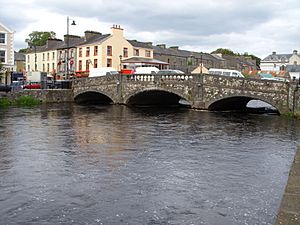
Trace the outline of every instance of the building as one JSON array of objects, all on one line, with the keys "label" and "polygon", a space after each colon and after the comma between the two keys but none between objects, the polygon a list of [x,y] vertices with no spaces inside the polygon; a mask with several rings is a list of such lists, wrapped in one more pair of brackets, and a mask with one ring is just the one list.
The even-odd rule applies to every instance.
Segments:
[{"label": "building", "polygon": [[174,46],[167,48],[165,44],[158,44],[160,45],[153,46],[154,55],[154,59],[169,63],[169,68],[172,69],[180,70],[184,72],[189,73],[191,72],[200,65],[202,64],[204,67],[209,68],[220,68],[223,61],[207,53],[202,53],[184,50],[180,50],[178,46]]},{"label": "building", "polygon": [[[111,67],[118,71],[125,68],[135,60],[137,59],[146,62],[159,62],[153,60],[153,50],[151,46],[143,42],[133,41],[127,40],[124,36],[124,30],[118,25],[112,25],[110,34],[104,34],[93,31],[86,31],[84,37],[81,37],[73,35],[64,35],[64,41],[57,39],[48,40],[46,45],[32,47],[26,54],[26,71],[38,71],[47,72],[52,74],[56,74],[58,79],[67,79],[72,77],[75,75],[78,77],[88,77],[90,68]],[[125,61],[129,59],[134,60],[130,62]]]},{"label": "building", "polygon": [[292,54],[278,54],[275,52],[269,55],[261,61],[260,67],[262,71],[275,71],[273,72],[285,71],[288,65],[289,66],[293,66],[300,65],[300,56],[297,51],[298,50],[294,50]]},{"label": "building", "polygon": [[24,73],[26,70],[25,63],[26,65],[26,58],[24,54],[23,53],[15,52],[14,53],[14,58],[15,64],[14,62],[15,68],[15,72],[22,73]]},{"label": "building", "polygon": [[62,44],[63,46],[63,41],[60,39],[49,39],[45,45],[43,46],[33,46],[29,49],[25,55],[26,57],[26,71],[28,72],[33,71],[37,71],[46,72],[50,74],[55,73],[55,72],[57,68],[57,59],[58,57],[57,50]]},{"label": "building", "polygon": [[5,68],[9,68],[12,72],[14,69],[14,31],[13,31],[2,24],[0,22],[0,63],[4,65]]}]

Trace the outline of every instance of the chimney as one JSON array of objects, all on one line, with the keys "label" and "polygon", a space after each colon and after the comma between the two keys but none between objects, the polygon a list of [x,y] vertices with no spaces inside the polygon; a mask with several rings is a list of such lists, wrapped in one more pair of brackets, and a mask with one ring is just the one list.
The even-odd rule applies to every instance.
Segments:
[{"label": "chimney", "polygon": [[164,49],[166,49],[166,44],[159,44],[156,46]]},{"label": "chimney", "polygon": [[47,48],[51,48],[56,46],[62,43],[62,40],[60,39],[48,39],[46,44]]},{"label": "chimney", "polygon": [[295,55],[297,55],[297,50],[294,50],[293,53]]},{"label": "chimney", "polygon": [[169,48],[177,51],[179,50],[179,47],[177,46],[172,46]]},{"label": "chimney", "polygon": [[67,39],[69,38],[69,43],[71,43],[75,40],[79,40],[81,37],[76,35],[72,35],[68,34],[70,35],[64,35],[64,42],[67,43]]},{"label": "chimney", "polygon": [[123,27],[122,29],[120,25],[116,25],[114,24],[112,28],[111,26],[111,32],[112,36],[118,36],[122,38],[124,37],[123,34]]},{"label": "chimney", "polygon": [[272,55],[276,55],[276,54],[275,50],[273,53],[272,51]]},{"label": "chimney", "polygon": [[102,34],[102,33],[94,31],[86,31],[84,32],[85,36],[85,40],[87,41],[92,39],[94,37],[103,35]]},{"label": "chimney", "polygon": [[151,42],[146,42],[144,43],[150,47],[154,46],[153,45],[153,43]]}]

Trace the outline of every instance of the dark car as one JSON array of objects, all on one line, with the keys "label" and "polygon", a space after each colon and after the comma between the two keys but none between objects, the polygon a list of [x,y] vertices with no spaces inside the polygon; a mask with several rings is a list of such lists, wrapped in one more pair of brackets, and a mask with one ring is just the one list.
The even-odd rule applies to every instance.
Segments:
[{"label": "dark car", "polygon": [[10,92],[11,90],[11,86],[4,84],[0,84],[0,92]]}]

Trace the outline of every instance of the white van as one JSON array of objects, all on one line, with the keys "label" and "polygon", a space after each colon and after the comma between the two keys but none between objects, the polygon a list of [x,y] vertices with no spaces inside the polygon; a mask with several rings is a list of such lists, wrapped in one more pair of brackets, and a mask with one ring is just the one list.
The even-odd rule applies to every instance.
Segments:
[{"label": "white van", "polygon": [[243,78],[245,77],[241,74],[242,73],[236,70],[222,69],[210,68],[209,70],[209,74],[216,75],[220,75],[234,77],[239,77]]},{"label": "white van", "polygon": [[111,75],[115,75],[119,74],[119,72],[113,68],[111,67],[102,67],[100,68],[90,68],[89,77],[95,77],[102,76]]},{"label": "white van", "polygon": [[135,68],[134,74],[150,74],[155,73],[155,74],[160,70],[156,67],[139,67]]}]

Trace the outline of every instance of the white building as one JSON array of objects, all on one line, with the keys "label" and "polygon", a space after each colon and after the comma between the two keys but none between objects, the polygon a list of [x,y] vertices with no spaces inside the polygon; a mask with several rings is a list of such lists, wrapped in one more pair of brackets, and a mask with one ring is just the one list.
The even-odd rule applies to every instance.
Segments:
[{"label": "white building", "polygon": [[261,61],[260,67],[262,71],[274,71],[272,72],[286,71],[287,66],[289,66],[294,65],[292,66],[300,65],[300,56],[297,51],[298,50],[294,50],[292,54],[278,54],[275,52],[265,58]]},{"label": "white building", "polygon": [[5,66],[3,67],[9,68],[12,72],[14,69],[14,45],[13,47],[14,41],[14,33],[13,31],[2,24],[0,22],[0,62]]}]

